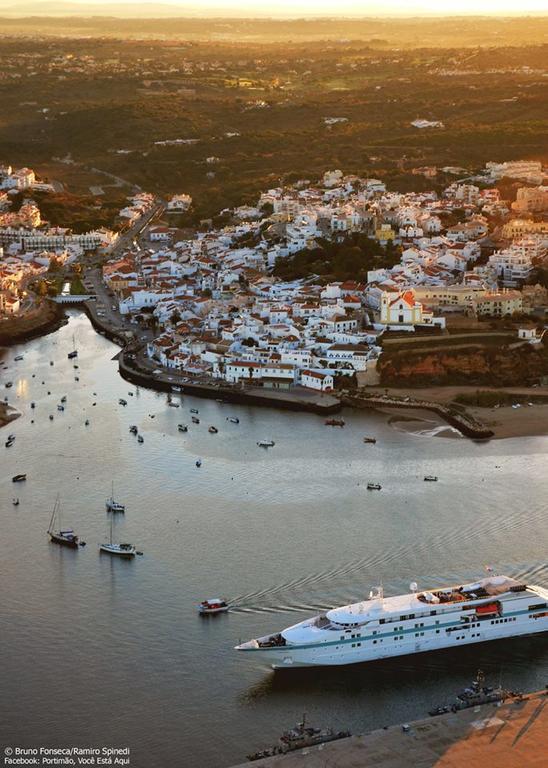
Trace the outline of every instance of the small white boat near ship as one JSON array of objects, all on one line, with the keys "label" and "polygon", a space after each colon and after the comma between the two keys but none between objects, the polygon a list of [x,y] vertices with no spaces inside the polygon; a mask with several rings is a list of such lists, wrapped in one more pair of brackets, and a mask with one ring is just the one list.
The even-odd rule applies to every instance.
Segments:
[{"label": "small white boat near ship", "polygon": [[229,606],[226,600],[219,598],[213,598],[202,601],[198,607],[198,610],[201,615],[205,615],[216,614],[226,612],[229,610]]}]

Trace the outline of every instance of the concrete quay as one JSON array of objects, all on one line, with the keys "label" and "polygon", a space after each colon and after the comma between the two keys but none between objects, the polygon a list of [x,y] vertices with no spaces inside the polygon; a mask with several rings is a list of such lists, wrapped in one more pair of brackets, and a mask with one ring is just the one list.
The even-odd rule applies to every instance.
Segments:
[{"label": "concrete quay", "polygon": [[546,768],[548,761],[548,691],[541,691],[510,699],[500,704],[486,704],[452,713],[395,726],[281,755],[242,764],[234,768],[253,765],[259,768],[375,768],[485,768]]}]

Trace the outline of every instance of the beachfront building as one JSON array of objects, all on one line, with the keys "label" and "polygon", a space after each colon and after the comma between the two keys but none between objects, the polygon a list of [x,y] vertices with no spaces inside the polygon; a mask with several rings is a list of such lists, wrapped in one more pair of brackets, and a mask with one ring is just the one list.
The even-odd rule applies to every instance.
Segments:
[{"label": "beachfront building", "polygon": [[303,370],[301,373],[301,385],[305,388],[323,392],[331,392],[334,387],[334,380],[332,375],[330,374],[314,370]]}]

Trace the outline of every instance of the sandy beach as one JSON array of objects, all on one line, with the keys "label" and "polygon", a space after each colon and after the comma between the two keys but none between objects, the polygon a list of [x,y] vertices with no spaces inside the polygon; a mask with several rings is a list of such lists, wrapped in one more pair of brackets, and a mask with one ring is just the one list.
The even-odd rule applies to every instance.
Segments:
[{"label": "sandy beach", "polygon": [[[490,389],[485,387],[468,387],[449,386],[445,387],[430,387],[411,389],[385,388],[371,388],[371,390],[401,397],[410,397],[445,404],[452,403],[459,394],[475,394],[478,390],[487,391],[502,392],[524,398],[545,399],[545,403],[522,404],[519,408],[514,408],[510,405],[495,408],[466,406],[466,411],[494,432],[496,439],[530,436],[541,436],[548,435],[548,387]],[[412,419],[417,422],[424,422],[424,430],[437,419],[433,414],[423,411],[405,412],[406,419]],[[394,424],[400,421],[399,414],[404,415],[398,408],[398,415],[394,419]],[[396,413],[395,409],[386,412]],[[406,428],[411,429],[410,423]]]}]

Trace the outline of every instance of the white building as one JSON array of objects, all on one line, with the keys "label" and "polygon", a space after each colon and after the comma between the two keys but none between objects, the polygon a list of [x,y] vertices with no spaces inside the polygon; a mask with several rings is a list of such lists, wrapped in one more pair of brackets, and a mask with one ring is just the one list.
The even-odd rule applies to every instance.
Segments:
[{"label": "white building", "polygon": [[301,374],[301,385],[306,388],[324,392],[329,392],[333,390],[334,384],[334,380],[331,374],[324,373],[317,371],[304,369]]}]

